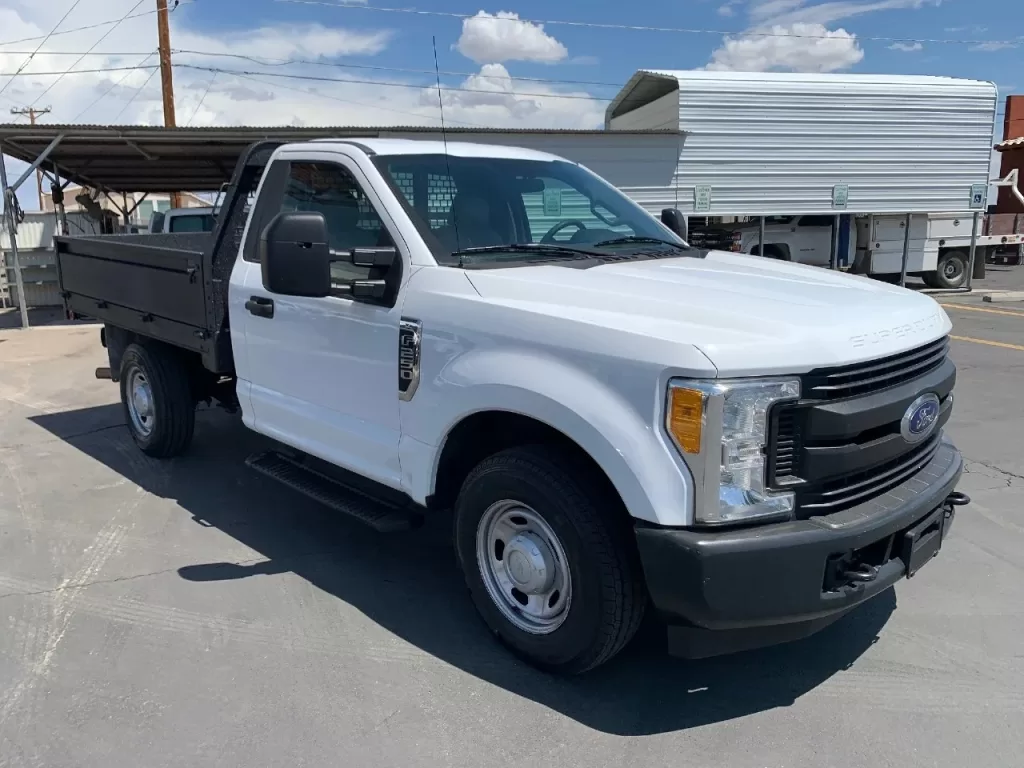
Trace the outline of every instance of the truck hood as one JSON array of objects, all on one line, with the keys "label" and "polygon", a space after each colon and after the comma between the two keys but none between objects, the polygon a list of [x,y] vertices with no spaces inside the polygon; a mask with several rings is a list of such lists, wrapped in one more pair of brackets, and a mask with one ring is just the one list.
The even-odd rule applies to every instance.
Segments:
[{"label": "truck hood", "polygon": [[804,372],[819,367],[859,362],[898,353],[924,344],[948,333],[951,325],[943,309],[928,296],[867,278],[759,257],[713,251],[704,258],[679,258],[612,263],[583,269],[572,263],[467,271],[468,278],[484,300],[512,308],[623,331],[691,344],[711,360],[722,376],[761,375]]}]

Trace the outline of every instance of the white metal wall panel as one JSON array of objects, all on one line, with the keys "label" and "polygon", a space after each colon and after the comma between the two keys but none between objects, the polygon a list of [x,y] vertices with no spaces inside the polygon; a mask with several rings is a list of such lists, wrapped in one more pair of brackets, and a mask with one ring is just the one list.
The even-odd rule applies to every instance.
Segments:
[{"label": "white metal wall panel", "polygon": [[[31,250],[42,248],[51,248],[56,231],[56,222],[54,213],[33,211],[25,213],[25,219],[17,227],[17,242],[19,249]],[[98,222],[81,213],[73,212],[67,214],[70,234],[101,234]],[[9,237],[5,232],[0,244],[0,249],[5,250],[10,249]]]},{"label": "white metal wall panel", "polygon": [[682,211],[694,212],[694,186],[711,186],[711,215],[833,213],[832,187],[843,183],[850,189],[846,213],[894,213],[963,210],[969,208],[971,185],[988,183],[997,92],[992,83],[937,77],[704,72],[639,72],[609,109],[607,124],[612,130],[624,122],[616,110],[638,106],[643,76],[678,80],[679,127],[686,135],[674,183]]},{"label": "white metal wall panel", "polygon": [[614,130],[679,130],[679,99],[678,92],[673,91],[613,119],[611,126]]}]

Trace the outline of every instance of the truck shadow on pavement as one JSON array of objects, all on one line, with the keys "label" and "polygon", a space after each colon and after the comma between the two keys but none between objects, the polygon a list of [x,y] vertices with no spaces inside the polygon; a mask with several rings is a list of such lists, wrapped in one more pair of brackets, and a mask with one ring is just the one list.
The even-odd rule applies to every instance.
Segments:
[{"label": "truck shadow on pavement", "polygon": [[512,657],[493,638],[476,615],[456,566],[450,539],[451,519],[441,515],[414,532],[382,536],[246,469],[244,459],[268,443],[225,414],[210,410],[200,413],[194,444],[187,455],[165,463],[149,459],[136,450],[126,429],[110,426],[123,423],[119,404],[33,417],[37,424],[156,496],[173,500],[199,525],[218,529],[255,551],[259,563],[200,562],[179,568],[180,577],[196,584],[291,572],[354,608],[414,647],[498,687],[546,706],[596,730],[619,735],[648,735],[698,727],[792,704],[796,699],[851,666],[873,643],[897,604],[892,589],[812,638],[778,647],[702,661],[682,661],[667,657],[658,621],[651,616],[632,645],[607,665],[579,678],[561,679],[541,673]]}]

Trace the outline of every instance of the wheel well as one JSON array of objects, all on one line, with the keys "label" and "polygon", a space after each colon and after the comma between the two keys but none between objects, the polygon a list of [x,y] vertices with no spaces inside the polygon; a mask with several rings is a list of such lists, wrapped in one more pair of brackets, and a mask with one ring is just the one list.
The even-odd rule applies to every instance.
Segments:
[{"label": "wheel well", "polygon": [[[791,260],[788,246],[784,245],[770,243],[766,243],[764,247],[764,257],[787,261]],[[750,250],[751,255],[761,255],[761,250],[759,245],[754,245]]]},{"label": "wheel well", "polygon": [[543,445],[556,448],[583,472],[590,474],[594,481],[601,484],[601,494],[610,494],[608,498],[621,498],[604,471],[582,447],[559,430],[528,416],[504,411],[486,411],[467,416],[448,433],[438,464],[434,493],[428,500],[428,508],[443,509],[453,506],[466,475],[482,460],[503,450],[522,445]]},{"label": "wheel well", "polygon": [[117,326],[105,325],[101,331],[101,341],[107,350],[110,367],[111,377],[115,382],[119,379],[122,358],[127,347],[135,343],[174,357],[187,370],[194,398],[199,401],[215,397],[222,401],[234,401],[233,380],[228,387],[223,386],[220,377],[213,374],[204,367],[201,356],[197,353]]}]

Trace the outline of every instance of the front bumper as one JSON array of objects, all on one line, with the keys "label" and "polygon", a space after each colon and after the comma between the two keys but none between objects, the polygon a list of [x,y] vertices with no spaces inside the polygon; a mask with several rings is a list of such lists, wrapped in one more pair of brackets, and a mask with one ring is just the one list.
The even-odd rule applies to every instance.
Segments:
[{"label": "front bumper", "polygon": [[944,439],[931,461],[906,482],[865,503],[831,515],[771,525],[723,531],[671,529],[638,524],[636,536],[651,600],[668,624],[671,653],[696,659],[801,638],[828,625],[856,606],[882,592],[926,561],[912,551],[918,535],[927,533],[936,545],[950,528],[954,507],[949,499],[962,472],[963,460],[954,446]]}]

